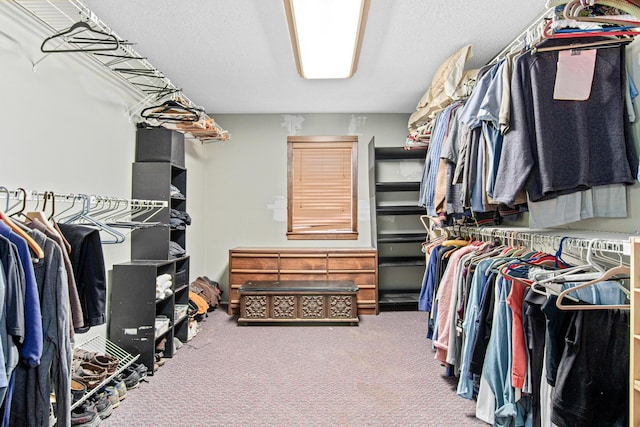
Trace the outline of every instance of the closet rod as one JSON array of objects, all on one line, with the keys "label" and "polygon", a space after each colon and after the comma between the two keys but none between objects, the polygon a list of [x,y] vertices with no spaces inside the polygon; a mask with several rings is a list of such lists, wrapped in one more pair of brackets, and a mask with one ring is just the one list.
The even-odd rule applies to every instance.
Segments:
[{"label": "closet rod", "polygon": [[70,203],[88,198],[89,202],[93,203],[102,202],[124,202],[129,204],[129,206],[136,207],[159,208],[168,207],[168,202],[159,200],[129,199],[119,197],[90,194],[70,193],[57,193],[49,191],[42,191],[18,189],[9,189],[0,185],[0,198],[16,201],[35,201],[44,200],[53,193],[56,202],[66,202]]},{"label": "closet rod", "polygon": [[450,226],[449,230],[451,234],[457,233],[482,240],[486,240],[495,238],[514,241],[527,246],[542,245],[553,246],[556,250],[562,244],[565,249],[589,250],[589,249],[630,256],[631,250],[630,240],[633,236],[621,233],[608,233],[580,230],[538,230],[523,228],[483,227],[461,226]]},{"label": "closet rod", "polygon": [[516,37],[506,46],[490,61],[486,64],[489,65],[494,64],[506,54],[511,51],[515,47],[522,43],[523,41],[531,31],[535,30],[545,19],[549,19],[553,16],[554,8],[548,8],[537,17]]}]

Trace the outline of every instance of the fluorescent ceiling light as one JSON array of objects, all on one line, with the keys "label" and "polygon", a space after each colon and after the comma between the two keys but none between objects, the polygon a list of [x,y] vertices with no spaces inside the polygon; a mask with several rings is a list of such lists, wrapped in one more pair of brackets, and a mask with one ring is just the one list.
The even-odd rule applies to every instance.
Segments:
[{"label": "fluorescent ceiling light", "polygon": [[304,78],[312,79],[349,78],[355,73],[359,56],[370,0],[284,0],[285,9],[298,73]]}]

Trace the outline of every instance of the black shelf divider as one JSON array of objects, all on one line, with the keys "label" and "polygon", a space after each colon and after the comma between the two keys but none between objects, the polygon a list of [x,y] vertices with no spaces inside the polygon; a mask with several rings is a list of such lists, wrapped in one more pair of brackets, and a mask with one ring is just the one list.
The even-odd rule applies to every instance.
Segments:
[{"label": "black shelf divider", "polygon": [[385,192],[408,191],[419,191],[421,182],[376,182],[376,192]]}]

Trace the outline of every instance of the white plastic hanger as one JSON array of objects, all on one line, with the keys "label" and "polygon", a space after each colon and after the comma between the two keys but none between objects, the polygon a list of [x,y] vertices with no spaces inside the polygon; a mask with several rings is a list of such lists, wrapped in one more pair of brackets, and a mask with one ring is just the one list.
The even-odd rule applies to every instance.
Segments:
[{"label": "white plastic hanger", "polygon": [[[601,305],[593,304],[571,305],[563,305],[562,301],[569,293],[598,283],[603,282],[622,275],[630,275],[630,267],[623,265],[619,265],[608,270],[601,274],[599,278],[595,279],[567,289],[560,293],[556,301],[556,306],[563,310],[592,310],[615,309],[630,309],[630,304],[616,305]],[[620,285],[621,288],[628,297],[630,294],[628,290]]]}]

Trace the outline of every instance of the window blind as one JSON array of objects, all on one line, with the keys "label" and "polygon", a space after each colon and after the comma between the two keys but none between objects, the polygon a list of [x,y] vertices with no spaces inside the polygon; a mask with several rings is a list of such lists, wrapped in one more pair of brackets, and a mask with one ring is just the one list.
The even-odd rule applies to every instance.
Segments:
[{"label": "window blind", "polygon": [[290,142],[289,201],[289,233],[352,233],[357,231],[355,208],[356,199],[354,187],[354,141],[328,142],[307,142]]}]

